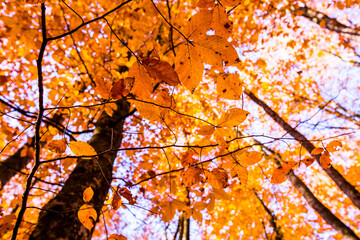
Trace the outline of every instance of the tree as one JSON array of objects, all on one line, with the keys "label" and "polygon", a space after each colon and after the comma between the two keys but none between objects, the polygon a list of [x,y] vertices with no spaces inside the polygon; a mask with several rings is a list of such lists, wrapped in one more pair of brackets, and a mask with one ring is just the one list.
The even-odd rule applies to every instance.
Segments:
[{"label": "tree", "polygon": [[[98,238],[116,239],[155,238],[191,239],[192,235],[213,238],[229,239],[236,238],[290,239],[309,238],[360,239],[359,211],[360,207],[358,137],[355,133],[359,128],[359,71],[358,67],[359,25],[357,1],[326,3],[306,1],[268,1],[204,0],[183,2],[175,1],[77,1],[27,0],[27,2],[13,1],[1,5],[0,29],[1,37],[0,108],[2,116],[0,177],[1,183],[1,207],[0,234],[6,239],[83,239]],[[126,217],[129,213],[144,220],[134,235],[125,230],[133,225]]]}]

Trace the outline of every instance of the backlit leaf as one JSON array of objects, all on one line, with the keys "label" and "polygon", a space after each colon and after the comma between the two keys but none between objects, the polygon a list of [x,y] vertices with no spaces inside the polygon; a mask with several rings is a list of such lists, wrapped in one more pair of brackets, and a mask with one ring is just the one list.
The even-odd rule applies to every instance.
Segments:
[{"label": "backlit leaf", "polygon": [[217,81],[217,89],[219,96],[220,97],[231,100],[236,100],[240,99],[242,92],[243,86],[242,82],[239,78],[239,74],[222,74],[218,76]]},{"label": "backlit leaf", "polygon": [[306,167],[310,166],[316,159],[311,157],[308,157],[300,161],[306,165]]},{"label": "backlit leaf", "polygon": [[97,213],[95,209],[90,205],[89,204],[85,204],[81,206],[78,212],[78,217],[81,223],[89,230],[91,230],[94,226],[95,221],[96,223],[97,217]]},{"label": "backlit leaf", "polygon": [[311,152],[311,155],[317,155],[322,153],[324,149],[319,147],[314,148]]},{"label": "backlit leaf", "polygon": [[160,82],[164,82],[172,86],[174,86],[180,83],[180,81],[178,75],[174,69],[168,62],[164,61],[154,58],[144,58],[143,57],[142,62],[145,68],[149,75],[157,81]]},{"label": "backlit leaf", "polygon": [[67,145],[66,147],[66,142],[63,140],[51,140],[48,144],[47,146],[49,150],[53,152],[60,153],[60,154],[65,152]]},{"label": "backlit leaf", "polygon": [[180,82],[191,92],[193,93],[201,81],[203,76],[204,66],[200,56],[195,47],[188,43],[185,43],[179,47],[178,53],[176,57],[175,69],[178,74]]},{"label": "backlit leaf", "polygon": [[281,166],[279,167],[275,169],[274,168],[273,174],[271,178],[271,183],[278,184],[282,183],[286,181],[286,175]]},{"label": "backlit leaf", "polygon": [[248,151],[241,153],[241,154],[238,159],[238,161],[242,166],[247,167],[255,164],[261,161],[263,156],[263,154],[259,152],[255,151],[246,152]]},{"label": "backlit leaf", "polygon": [[331,161],[329,152],[325,151],[321,154],[319,161],[321,166],[325,169],[329,169],[331,166],[332,159]]},{"label": "backlit leaf", "polygon": [[69,143],[69,146],[71,150],[75,155],[80,156],[97,155],[96,151],[95,150],[92,146],[85,142],[81,141],[74,141]]},{"label": "backlit leaf", "polygon": [[92,188],[90,187],[89,187],[85,189],[83,193],[83,198],[84,202],[89,202],[92,198],[94,194],[94,192]]},{"label": "backlit leaf", "polygon": [[232,127],[240,125],[246,118],[249,113],[249,112],[239,108],[232,108],[222,115],[218,122],[218,126],[223,127]]},{"label": "backlit leaf", "polygon": [[326,150],[329,152],[333,152],[337,151],[342,147],[342,143],[340,141],[336,140],[333,140],[335,141],[331,141],[326,147]]}]

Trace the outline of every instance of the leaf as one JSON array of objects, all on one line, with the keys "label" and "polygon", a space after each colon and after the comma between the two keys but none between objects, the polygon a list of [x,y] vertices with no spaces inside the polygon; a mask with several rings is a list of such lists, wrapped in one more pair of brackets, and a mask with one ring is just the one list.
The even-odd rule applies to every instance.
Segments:
[{"label": "leaf", "polygon": [[335,141],[331,141],[326,147],[326,150],[329,152],[333,152],[337,151],[342,147],[342,143],[340,141],[336,140],[333,140]]},{"label": "leaf", "polygon": [[[78,156],[84,156],[97,155],[97,153],[93,147],[87,143],[82,141],[72,141],[74,142],[70,142],[69,145],[70,148],[73,153]],[[86,159],[90,159],[92,158],[88,158]]]},{"label": "leaf", "polygon": [[162,108],[150,103],[145,103],[143,102],[130,100],[129,102],[133,103],[135,106],[140,115],[144,118],[152,122],[163,122],[164,112]]},{"label": "leaf", "polygon": [[66,142],[63,140],[51,140],[48,144],[47,146],[50,151],[61,154],[62,152],[63,154],[66,150]]},{"label": "leaf", "polygon": [[134,77],[126,77],[128,78],[123,78],[115,82],[111,89],[111,97],[116,100],[121,99],[121,98],[126,96],[129,94],[133,87],[135,79]]},{"label": "leaf", "polygon": [[164,82],[172,86],[174,86],[180,83],[179,77],[178,76],[175,70],[171,66],[168,62],[164,61],[154,58],[142,58],[142,62],[145,68],[149,75],[157,81],[160,82]]},{"label": "leaf", "polygon": [[90,205],[89,204],[85,204],[81,206],[78,212],[78,217],[80,221],[89,231],[94,227],[94,223],[96,222],[97,218],[97,213],[95,209]]},{"label": "leaf", "polygon": [[90,201],[92,198],[94,194],[94,192],[92,188],[90,187],[89,187],[85,189],[83,193],[83,199],[85,203],[86,201],[86,203]]},{"label": "leaf", "polygon": [[200,38],[195,40],[196,48],[199,53],[200,53],[201,57],[204,62],[216,67],[223,67],[223,61],[226,66],[234,65],[240,63],[239,57],[234,47],[225,39],[219,36],[213,35],[210,36],[206,35]]},{"label": "leaf", "polygon": [[108,103],[106,104],[105,105],[105,106],[104,110],[108,116],[112,117],[114,112],[117,110],[117,104],[115,103]]},{"label": "leaf", "polygon": [[100,78],[95,78],[96,87],[95,89],[98,94],[100,94],[101,97],[105,99],[109,99],[111,94],[111,89],[112,87],[109,81],[104,80],[106,79]]},{"label": "leaf", "polygon": [[308,157],[300,161],[306,165],[306,167],[310,166],[316,159],[311,157]]},{"label": "leaf", "polygon": [[207,126],[203,126],[199,128],[197,132],[199,135],[208,136],[213,134],[215,130],[215,126],[209,125],[205,125]]},{"label": "leaf", "polygon": [[155,86],[159,83],[161,83],[157,80],[153,79],[141,64],[137,62],[135,62],[131,67],[129,70],[128,77],[133,77],[134,81],[133,86],[131,90],[131,93],[139,98],[144,99],[145,99],[149,98],[153,91]]},{"label": "leaf", "polygon": [[216,4],[213,11],[212,16],[212,20],[210,28],[215,31],[215,35],[222,36],[223,38],[227,38],[230,37],[233,26],[233,22],[228,19],[228,15],[225,10],[225,7],[219,4]]},{"label": "leaf", "polygon": [[232,127],[240,125],[246,118],[248,114],[249,116],[249,112],[246,111],[239,108],[232,108],[222,115],[218,122],[218,126],[221,127]]},{"label": "leaf", "polygon": [[193,167],[192,167],[185,169],[182,175],[183,175],[182,180],[185,186],[189,187],[202,181],[203,179],[201,175],[202,171],[201,169]]},{"label": "leaf", "polygon": [[311,155],[317,155],[322,153],[324,149],[319,147],[314,148],[311,152]]},{"label": "leaf", "polygon": [[126,240],[128,239],[124,236],[120,234],[111,234],[109,238],[109,240]]},{"label": "leaf", "polygon": [[114,192],[113,191],[113,195],[111,205],[114,210],[120,209],[119,208],[121,204],[121,196],[116,192],[118,191]]},{"label": "leaf", "polygon": [[247,167],[255,164],[261,161],[263,156],[263,154],[259,152],[255,151],[251,151],[249,152],[242,152],[238,160],[242,166]]},{"label": "leaf", "polygon": [[278,184],[285,182],[287,179],[286,180],[286,175],[281,166],[275,169],[271,178],[271,183]]},{"label": "leaf", "polygon": [[188,167],[186,166],[192,165],[198,162],[199,161],[195,159],[194,156],[196,154],[194,150],[189,150],[184,154],[182,155],[181,160],[181,165],[184,167]]},{"label": "leaf", "polygon": [[329,169],[331,166],[332,159],[331,161],[329,152],[325,151],[321,154],[319,161],[321,166],[325,169]]},{"label": "leaf", "polygon": [[207,182],[214,188],[226,188],[228,185],[228,176],[227,172],[224,169],[218,168],[206,172]]},{"label": "leaf", "polygon": [[204,70],[204,66],[200,56],[195,47],[188,43],[184,43],[186,44],[180,46],[176,58],[175,65],[175,69],[178,74],[180,82],[192,93],[194,92],[196,88],[202,80]]},{"label": "leaf", "polygon": [[243,84],[241,80],[240,82],[239,75],[237,74],[220,74],[217,79],[217,90],[219,97],[231,100],[237,100],[241,98],[242,90],[243,88]]},{"label": "leaf", "polygon": [[4,86],[9,80],[9,77],[8,76],[0,75],[0,86]]}]

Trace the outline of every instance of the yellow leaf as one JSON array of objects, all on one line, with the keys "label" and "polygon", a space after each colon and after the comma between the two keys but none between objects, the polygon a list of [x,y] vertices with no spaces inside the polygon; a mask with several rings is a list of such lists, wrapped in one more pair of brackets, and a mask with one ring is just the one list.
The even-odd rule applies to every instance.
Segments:
[{"label": "yellow leaf", "polygon": [[332,159],[331,161],[329,152],[325,151],[321,154],[319,161],[321,166],[325,169],[329,169],[331,166]]},{"label": "yellow leaf", "polygon": [[97,155],[96,151],[95,150],[92,146],[85,142],[81,141],[72,141],[74,142],[70,142],[69,145],[70,148],[73,153],[78,156],[82,156]]},{"label": "yellow leaf", "polygon": [[326,150],[329,152],[333,152],[337,151],[342,147],[342,143],[340,141],[336,140],[333,140],[335,141],[331,141],[326,147]]},{"label": "yellow leaf", "polygon": [[217,81],[217,90],[219,97],[231,100],[236,100],[240,99],[242,93],[243,85],[241,80],[240,82],[239,75],[237,74],[222,74],[218,76]]},{"label": "yellow leaf", "polygon": [[63,140],[51,140],[48,144],[47,146],[50,151],[55,152],[60,154],[65,152],[67,146],[66,145],[65,141]]},{"label": "yellow leaf", "polygon": [[89,202],[92,198],[94,194],[94,192],[91,187],[89,187],[85,189],[83,193],[83,198],[84,202]]},{"label": "yellow leaf", "polygon": [[193,93],[199,84],[202,79],[204,70],[204,66],[200,56],[195,47],[188,43],[185,43],[179,47],[178,53],[176,57],[175,69],[178,74],[180,82],[191,92]]},{"label": "yellow leaf", "polygon": [[205,35],[208,30],[210,30],[211,20],[212,22],[212,16],[213,10],[203,9],[202,9],[188,19],[188,26],[186,27],[184,32],[188,37],[193,38],[197,35]]},{"label": "yellow leaf", "polygon": [[223,127],[232,127],[240,125],[246,118],[249,113],[249,112],[246,111],[239,108],[232,108],[222,115],[218,122],[218,126]]},{"label": "yellow leaf", "polygon": [[238,164],[236,164],[235,171],[241,183],[242,184],[246,185],[248,181],[248,172],[246,168],[242,166],[241,166]]},{"label": "yellow leaf", "polygon": [[248,152],[244,152],[240,155],[238,160],[242,166],[247,167],[255,164],[261,161],[263,156],[263,154],[259,152],[255,151],[252,151]]},{"label": "yellow leaf", "polygon": [[91,205],[85,204],[81,206],[78,212],[78,217],[81,223],[89,230],[91,230],[94,226],[95,221],[96,223],[97,217],[97,212]]},{"label": "yellow leaf", "polygon": [[217,4],[214,8],[212,16],[212,22],[210,28],[213,30],[215,30],[215,34],[222,37],[226,38],[230,37],[233,26],[233,23],[228,19],[228,15],[225,10],[225,7],[219,4]]},{"label": "yellow leaf", "polygon": [[322,153],[324,149],[319,147],[314,148],[311,152],[311,155],[317,155]]}]

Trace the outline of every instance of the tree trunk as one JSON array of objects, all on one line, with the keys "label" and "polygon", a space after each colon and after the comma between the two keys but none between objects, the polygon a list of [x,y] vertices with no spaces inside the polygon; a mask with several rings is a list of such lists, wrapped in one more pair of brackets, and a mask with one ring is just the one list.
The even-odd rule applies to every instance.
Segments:
[{"label": "tree trunk", "polygon": [[94,207],[98,215],[96,222],[98,222],[103,204],[109,191],[112,175],[113,164],[117,153],[116,149],[120,147],[122,139],[122,135],[124,119],[129,115],[129,103],[125,100],[120,100],[117,104],[117,108],[112,117],[108,116],[104,111],[98,119],[92,138],[88,143],[99,153],[112,149],[113,151],[99,155],[98,159],[94,158],[90,159],[79,159],[77,165],[66,181],[64,186],[59,193],[44,206],[41,210],[37,224],[29,239],[31,240],[64,239],[78,240],[91,239],[92,231],[87,230],[78,219],[77,214],[80,207],[84,204],[83,198],[83,192],[87,187],[91,187],[94,191],[94,195],[92,199],[89,203]]},{"label": "tree trunk", "polygon": [[[22,171],[33,159],[32,157],[27,155],[25,156],[21,156],[21,152],[26,148],[34,148],[35,137],[36,136],[32,137],[30,141],[25,144],[14,153],[13,155],[9,157],[5,160],[1,162],[0,163],[0,192],[10,179],[18,173]],[[55,114],[52,118],[50,122],[54,124],[60,124],[63,120],[63,115],[61,114]],[[43,145],[46,143],[42,143]]]},{"label": "tree trunk", "polygon": [[[319,201],[316,197],[306,185],[299,177],[298,178],[292,170],[287,176],[287,178],[292,184],[300,193],[304,197],[306,201],[324,220],[344,237],[343,239],[360,239],[357,235],[336,216],[324,205]],[[268,156],[273,155],[275,164],[279,167],[284,162],[281,157],[279,153],[277,153],[273,150],[265,146],[261,143],[255,139],[251,139],[258,145],[260,149],[264,154]]]},{"label": "tree trunk", "polygon": [[[258,98],[250,91],[246,90],[245,92],[250,98],[252,100],[257,104],[262,107],[269,116],[276,122],[289,134],[296,140],[297,140],[310,154],[315,147],[308,139],[295,129],[287,123],[275,112],[264,102]],[[360,209],[360,194],[353,185],[350,184],[336,169],[331,166],[328,170],[323,168],[328,175],[336,184],[350,199],[356,207]],[[315,155],[313,156],[319,164],[320,160],[320,155]]]}]

